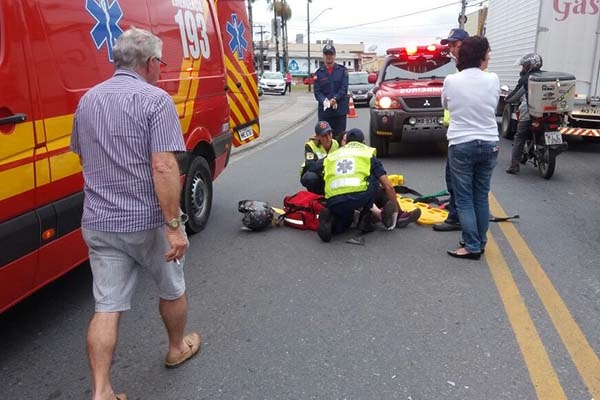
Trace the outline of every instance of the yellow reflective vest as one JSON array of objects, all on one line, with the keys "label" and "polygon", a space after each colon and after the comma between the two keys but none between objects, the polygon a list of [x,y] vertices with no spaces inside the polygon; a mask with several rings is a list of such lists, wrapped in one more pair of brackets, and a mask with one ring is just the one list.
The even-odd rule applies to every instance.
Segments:
[{"label": "yellow reflective vest", "polygon": [[[310,139],[305,144],[305,148],[307,144],[312,151],[312,153],[317,157],[314,161],[322,159],[326,157],[330,153],[338,149],[339,145],[337,141],[333,138],[329,152],[318,142],[314,140]],[[306,164],[306,153],[305,155],[305,159],[301,166],[300,171],[300,175],[302,175],[304,171]]]},{"label": "yellow reflective vest", "polygon": [[368,190],[368,181],[371,171],[371,160],[375,155],[375,149],[359,142],[350,142],[327,156],[324,163],[325,197],[328,199],[335,196],[345,194],[362,192]]}]

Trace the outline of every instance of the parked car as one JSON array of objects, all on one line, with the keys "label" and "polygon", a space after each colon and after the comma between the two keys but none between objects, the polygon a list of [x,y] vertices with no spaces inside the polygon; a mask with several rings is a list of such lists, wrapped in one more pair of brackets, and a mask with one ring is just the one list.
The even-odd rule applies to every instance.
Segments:
[{"label": "parked car", "polygon": [[349,77],[348,94],[352,96],[353,100],[356,105],[360,104],[364,104],[368,105],[373,95],[372,90],[374,86],[374,83],[369,83],[369,74],[366,72],[360,71],[358,72],[349,72]]},{"label": "parked car", "polygon": [[303,80],[303,84],[308,85],[310,83],[312,86],[314,83],[315,78],[314,74],[311,74],[310,77],[305,77]]},{"label": "parked car", "polygon": [[281,72],[264,72],[259,82],[259,86],[263,91],[265,93],[274,93],[282,95],[285,95],[285,81],[283,76]]}]

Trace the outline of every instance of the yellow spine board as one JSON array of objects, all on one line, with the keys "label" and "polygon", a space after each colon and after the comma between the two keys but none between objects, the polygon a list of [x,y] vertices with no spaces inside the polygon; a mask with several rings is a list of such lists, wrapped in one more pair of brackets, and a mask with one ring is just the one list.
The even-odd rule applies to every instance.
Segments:
[{"label": "yellow spine board", "polygon": [[423,225],[431,225],[445,221],[448,215],[448,211],[444,209],[434,208],[430,205],[426,203],[420,202],[414,202],[412,198],[404,197],[397,195],[397,200],[400,207],[403,211],[411,211],[418,207],[421,209],[421,215],[417,222]]}]

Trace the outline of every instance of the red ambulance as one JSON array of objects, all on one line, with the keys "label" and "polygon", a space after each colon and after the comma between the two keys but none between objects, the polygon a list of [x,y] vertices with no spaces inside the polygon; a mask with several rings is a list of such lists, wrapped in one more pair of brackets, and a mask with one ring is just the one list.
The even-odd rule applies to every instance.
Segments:
[{"label": "red ambulance", "polygon": [[190,217],[187,229],[198,232],[206,225],[212,205],[212,183],[228,164],[232,145],[243,145],[259,136],[258,101],[251,32],[243,0],[1,0],[0,5],[0,312],[87,260],[87,249],[79,233],[83,199],[81,167],[77,156],[68,149],[74,112],[80,98],[86,90],[111,76],[113,72],[112,46],[122,32],[132,26],[152,31],[163,40],[163,60],[168,64],[161,74],[159,85],[171,95],[178,111],[188,153],[179,158],[183,183],[182,208]]}]

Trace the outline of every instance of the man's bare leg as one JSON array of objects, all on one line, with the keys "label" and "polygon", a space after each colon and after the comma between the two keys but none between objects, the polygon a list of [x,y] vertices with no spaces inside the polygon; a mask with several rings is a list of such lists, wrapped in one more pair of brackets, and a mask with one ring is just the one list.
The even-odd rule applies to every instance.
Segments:
[{"label": "man's bare leg", "polygon": [[118,335],[118,326],[121,312],[96,312],[90,322],[87,335],[87,349],[92,373],[93,385],[93,400],[111,400],[115,399],[114,392],[110,382],[110,369]]},{"label": "man's bare leg", "polygon": [[174,300],[168,300],[160,299],[159,310],[168,334],[169,342],[169,349],[167,355],[168,357],[172,355],[179,355],[188,351],[189,349],[187,345],[183,342],[185,328],[187,320],[187,298],[185,294],[179,298]]}]

